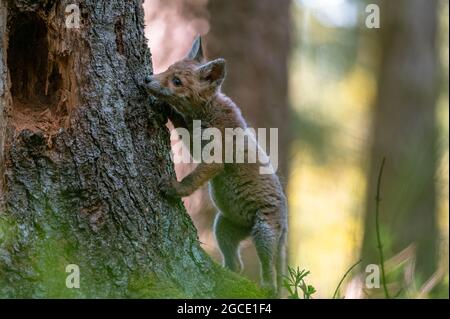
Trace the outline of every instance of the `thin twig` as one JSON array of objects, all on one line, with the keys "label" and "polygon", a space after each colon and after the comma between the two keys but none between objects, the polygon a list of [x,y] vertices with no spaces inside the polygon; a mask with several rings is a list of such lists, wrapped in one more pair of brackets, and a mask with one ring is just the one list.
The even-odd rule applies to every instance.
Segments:
[{"label": "thin twig", "polygon": [[387,288],[385,275],[384,262],[384,258],[381,239],[379,221],[379,208],[381,200],[380,190],[381,188],[381,180],[384,167],[385,163],[385,158],[383,157],[378,176],[377,185],[376,199],[375,216],[377,240],[378,246],[380,263],[381,267],[382,277],[382,283],[386,299],[390,299],[389,293]]},{"label": "thin twig", "polygon": [[337,287],[333,295],[332,299],[336,299],[336,297],[342,284],[346,277],[352,270],[354,268],[363,261],[361,260],[360,260],[354,264],[348,269],[339,282]]}]

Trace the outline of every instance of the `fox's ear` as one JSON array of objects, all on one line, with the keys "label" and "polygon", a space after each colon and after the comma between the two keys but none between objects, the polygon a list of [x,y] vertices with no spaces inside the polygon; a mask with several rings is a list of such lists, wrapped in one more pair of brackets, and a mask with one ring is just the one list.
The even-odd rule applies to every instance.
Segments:
[{"label": "fox's ear", "polygon": [[198,62],[203,62],[204,57],[203,54],[202,44],[200,35],[197,35],[196,38],[195,38],[190,51],[186,57],[186,59],[190,60],[194,60]]},{"label": "fox's ear", "polygon": [[207,81],[215,85],[220,86],[222,83],[226,75],[226,61],[221,58],[214,60],[204,64],[198,67],[198,70],[202,79]]}]

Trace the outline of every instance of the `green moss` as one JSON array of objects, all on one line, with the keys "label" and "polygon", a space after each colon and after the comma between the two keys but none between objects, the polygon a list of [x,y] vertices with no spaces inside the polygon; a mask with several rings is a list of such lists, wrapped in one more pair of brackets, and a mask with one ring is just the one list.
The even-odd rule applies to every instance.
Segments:
[{"label": "green moss", "polygon": [[158,277],[154,274],[148,274],[143,276],[142,274],[134,273],[130,278],[128,288],[128,293],[126,297],[131,298],[154,298],[158,299],[183,298],[187,298],[187,296],[179,289],[168,279],[164,280]]},{"label": "green moss", "polygon": [[[33,259],[34,268],[39,278],[39,283],[36,287],[34,294],[40,297],[53,298],[75,298],[83,297],[82,290],[75,288],[69,289],[66,285],[66,279],[69,274],[66,270],[67,265],[72,264],[71,257],[67,252],[65,240],[56,240],[54,237],[40,241],[35,247]],[[80,279],[82,279],[82,274],[80,274]]]},{"label": "green moss", "polygon": [[3,212],[0,212],[0,247],[3,248],[7,246],[11,245],[16,237],[17,229],[17,225],[15,221]]},{"label": "green moss", "polygon": [[[112,269],[102,263],[95,268],[89,258],[89,252],[80,249],[77,244],[75,236],[67,225],[68,221],[62,221],[55,217],[55,213],[49,207],[43,214],[33,221],[33,226],[19,227],[15,218],[5,214],[0,214],[0,285],[5,289],[0,289],[0,296],[7,298],[123,298],[188,298],[192,297],[191,293],[184,291],[169,278],[164,278],[145,269],[135,269],[130,274],[128,269]],[[195,292],[196,296],[210,298],[267,298],[269,294],[250,281],[211,262],[208,266],[208,276],[203,277],[211,281],[207,292]],[[66,279],[71,274],[65,271],[68,264],[77,264],[80,268],[80,288],[67,288]],[[4,272],[1,267],[2,263],[7,264],[20,271],[20,278],[13,278],[14,272]],[[29,231],[28,227],[33,227],[34,231]],[[16,286],[17,280],[21,281],[20,285]],[[20,247],[20,251],[16,250],[15,246]],[[201,257],[208,258],[206,255]]]},{"label": "green moss", "polygon": [[227,270],[223,268],[218,265],[214,265],[216,274],[215,279],[216,284],[214,291],[214,298],[235,299],[253,299],[268,298],[270,295],[269,291],[263,289],[259,287],[253,282],[237,274]]}]

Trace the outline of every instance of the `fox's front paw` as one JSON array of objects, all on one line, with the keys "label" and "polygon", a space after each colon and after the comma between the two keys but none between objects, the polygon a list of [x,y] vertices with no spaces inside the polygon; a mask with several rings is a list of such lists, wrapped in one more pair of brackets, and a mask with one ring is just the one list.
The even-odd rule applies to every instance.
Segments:
[{"label": "fox's front paw", "polygon": [[177,191],[177,185],[178,183],[175,178],[164,176],[158,185],[159,188],[161,193],[167,197],[172,198],[179,197],[179,195]]}]

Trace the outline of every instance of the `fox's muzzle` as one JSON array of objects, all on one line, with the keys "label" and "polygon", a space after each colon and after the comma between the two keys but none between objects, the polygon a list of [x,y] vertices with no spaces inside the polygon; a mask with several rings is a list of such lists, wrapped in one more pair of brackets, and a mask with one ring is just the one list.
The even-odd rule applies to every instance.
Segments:
[{"label": "fox's muzzle", "polygon": [[167,97],[171,95],[171,93],[169,89],[165,87],[162,86],[158,80],[151,76],[147,76],[144,81],[146,81],[144,85],[147,91],[151,94],[161,97]]}]

